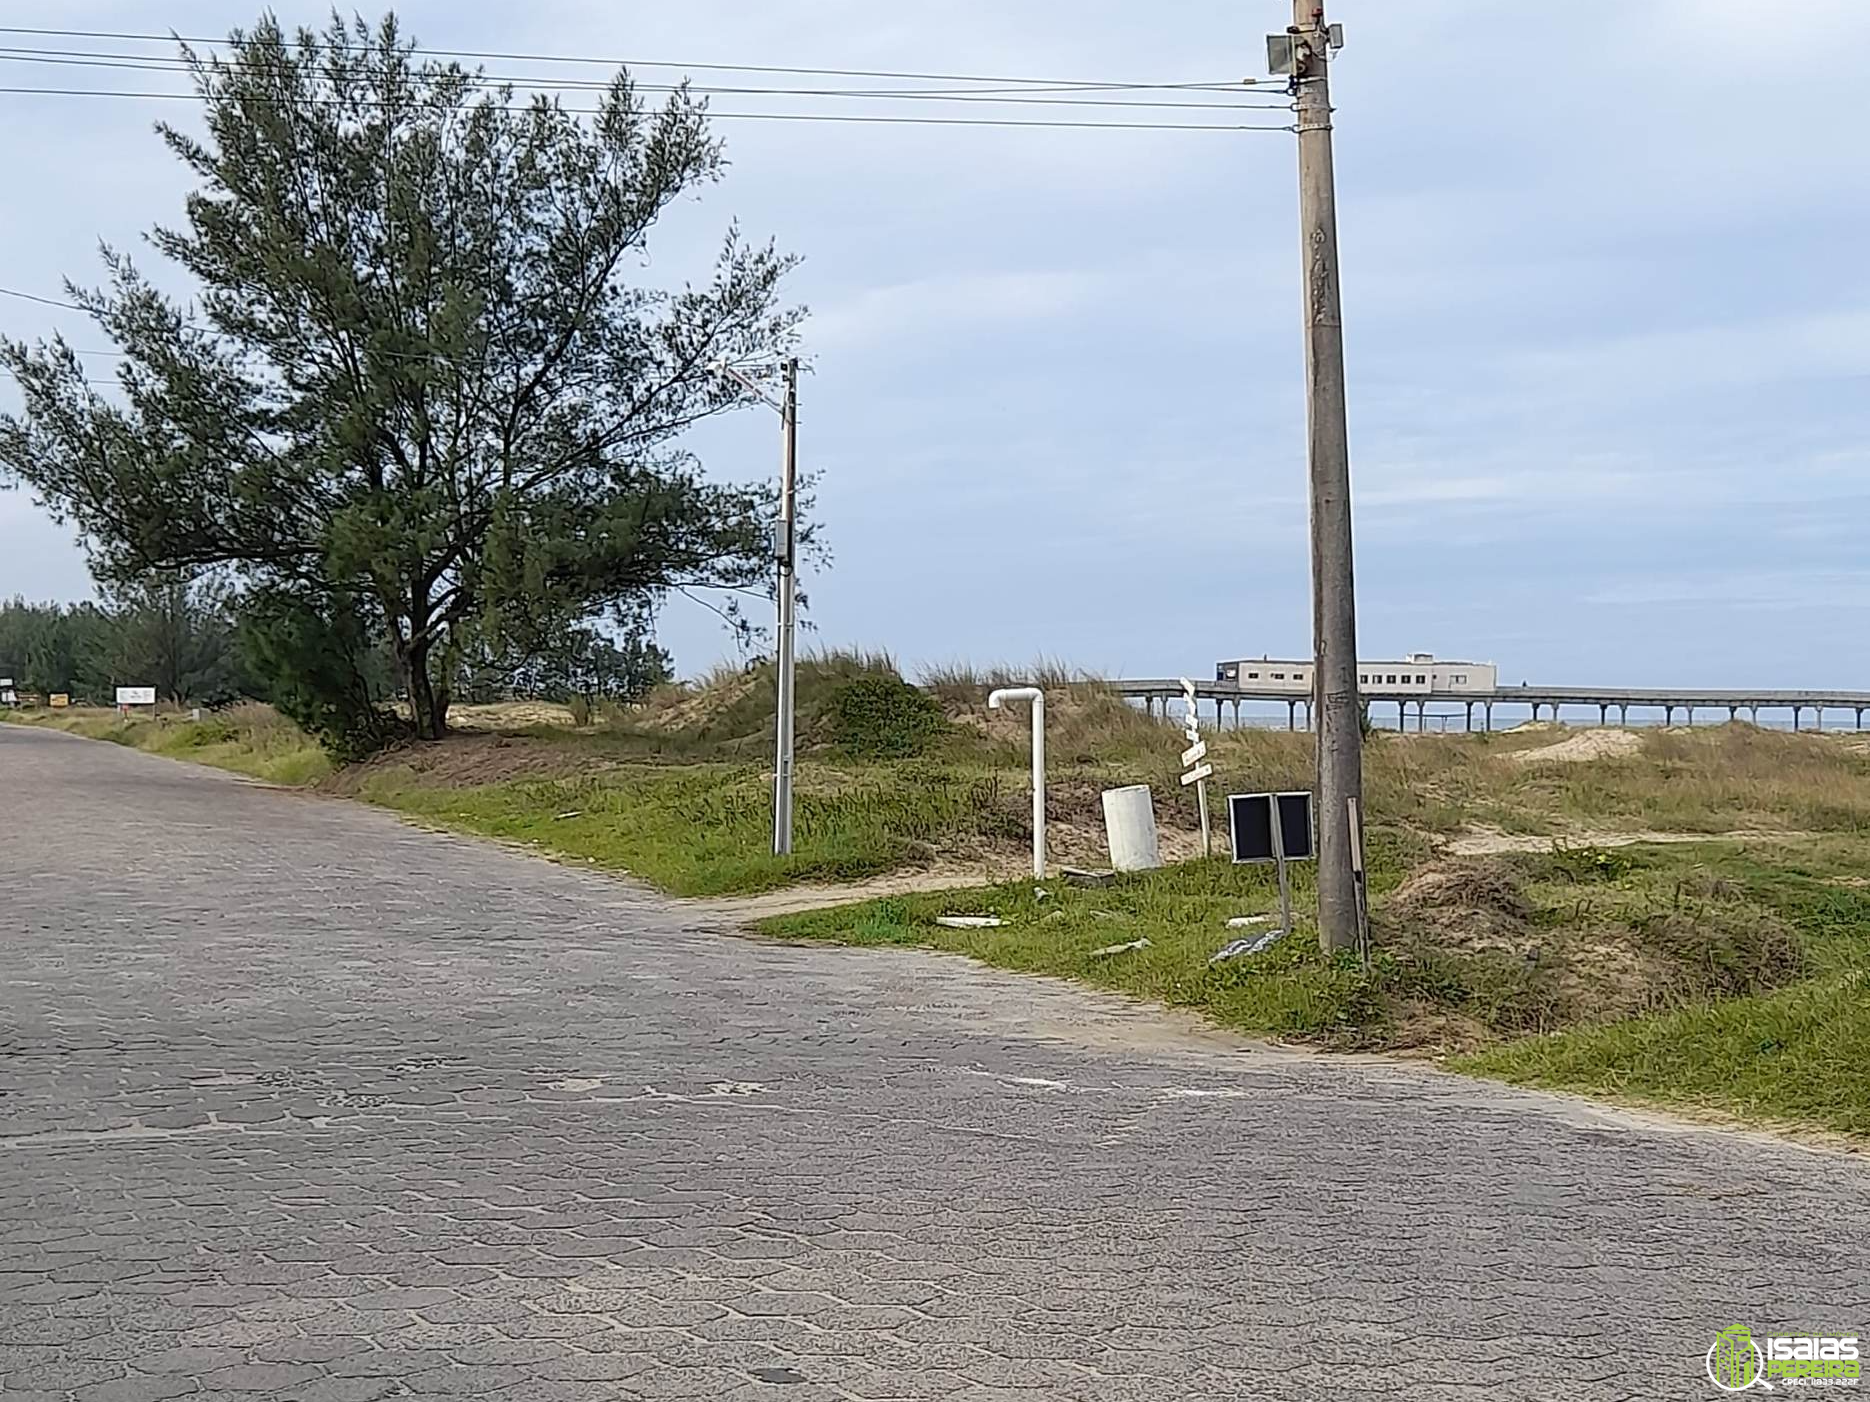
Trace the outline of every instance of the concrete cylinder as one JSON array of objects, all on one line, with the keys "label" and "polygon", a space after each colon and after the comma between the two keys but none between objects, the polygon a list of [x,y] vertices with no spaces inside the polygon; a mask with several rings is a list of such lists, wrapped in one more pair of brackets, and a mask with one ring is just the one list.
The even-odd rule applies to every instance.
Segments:
[{"label": "concrete cylinder", "polygon": [[1162,866],[1151,791],[1147,785],[1137,785],[1104,791],[1102,797],[1112,867],[1119,871],[1134,871],[1155,869]]}]

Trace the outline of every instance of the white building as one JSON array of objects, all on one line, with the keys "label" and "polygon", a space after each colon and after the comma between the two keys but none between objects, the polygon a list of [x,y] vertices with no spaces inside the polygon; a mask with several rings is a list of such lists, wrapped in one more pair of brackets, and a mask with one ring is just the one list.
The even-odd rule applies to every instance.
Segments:
[{"label": "white building", "polygon": [[[1399,661],[1359,661],[1359,690],[1362,695],[1386,698],[1410,696],[1489,696],[1498,688],[1496,664],[1439,659],[1428,653],[1414,653]],[[1312,659],[1275,659],[1264,657],[1218,663],[1215,675],[1217,681],[1237,683],[1244,691],[1281,696],[1307,697],[1311,694],[1314,666]]]}]

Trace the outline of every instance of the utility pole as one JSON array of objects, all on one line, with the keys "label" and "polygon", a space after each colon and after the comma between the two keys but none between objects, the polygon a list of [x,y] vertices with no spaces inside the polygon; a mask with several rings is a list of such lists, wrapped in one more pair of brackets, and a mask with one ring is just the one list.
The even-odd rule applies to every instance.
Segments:
[{"label": "utility pole", "polygon": [[1328,68],[1332,51],[1342,43],[1341,29],[1326,25],[1323,0],[1293,0],[1293,24],[1286,37],[1297,115],[1307,383],[1316,735],[1319,842],[1318,896],[1320,945],[1328,953],[1356,949],[1360,939],[1355,871],[1363,865],[1351,814],[1362,802],[1362,731],[1358,686],[1347,416]]},{"label": "utility pole", "polygon": [[780,415],[782,427],[782,455],[779,517],[772,531],[772,551],[777,569],[775,597],[777,618],[776,696],[773,852],[780,857],[792,852],[793,805],[796,590],[796,481],[797,469],[798,361],[795,356],[782,362],[783,396],[776,402],[761,384],[726,359],[714,362],[713,371],[734,381]]},{"label": "utility pole", "polygon": [[776,762],[774,796],[774,854],[784,856],[792,853],[795,681],[796,575],[796,489],[798,405],[798,359],[789,357],[784,364],[784,397],[781,411],[783,446],[780,515],[774,546],[777,563],[777,677]]}]

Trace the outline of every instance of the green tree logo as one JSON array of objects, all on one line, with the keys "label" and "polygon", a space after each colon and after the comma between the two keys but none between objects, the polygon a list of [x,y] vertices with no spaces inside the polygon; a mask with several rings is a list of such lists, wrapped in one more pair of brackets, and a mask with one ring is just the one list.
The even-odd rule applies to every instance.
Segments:
[{"label": "green tree logo", "polygon": [[1748,1390],[1763,1381],[1764,1358],[1747,1325],[1737,1323],[1722,1330],[1707,1354],[1707,1373],[1714,1385],[1724,1392],[1739,1392]]}]

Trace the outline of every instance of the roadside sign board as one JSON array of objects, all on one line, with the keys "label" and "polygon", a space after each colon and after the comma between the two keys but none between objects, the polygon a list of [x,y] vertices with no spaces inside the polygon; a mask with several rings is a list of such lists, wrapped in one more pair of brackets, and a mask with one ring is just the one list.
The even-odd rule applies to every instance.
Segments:
[{"label": "roadside sign board", "polygon": [[115,692],[117,706],[153,706],[157,703],[155,687],[145,686],[125,687],[119,686]]},{"label": "roadside sign board", "polygon": [[1228,801],[1233,860],[1237,863],[1275,863],[1284,931],[1289,934],[1293,927],[1287,863],[1296,860],[1311,860],[1315,854],[1312,796],[1309,792],[1230,795]]},{"label": "roadside sign board", "polygon": [[68,693],[51,693],[48,698],[49,706],[55,709],[61,709],[70,707],[70,697]]},{"label": "roadside sign board", "polygon": [[[1308,791],[1276,794],[1230,795],[1228,800],[1234,862],[1239,863],[1267,863],[1281,855],[1288,861],[1311,860],[1315,854],[1313,835],[1312,796]],[[1275,801],[1278,805],[1277,820],[1283,855],[1276,852],[1274,842]]]}]

